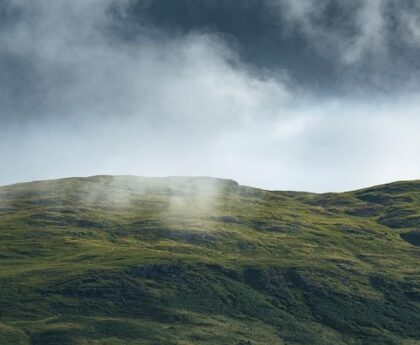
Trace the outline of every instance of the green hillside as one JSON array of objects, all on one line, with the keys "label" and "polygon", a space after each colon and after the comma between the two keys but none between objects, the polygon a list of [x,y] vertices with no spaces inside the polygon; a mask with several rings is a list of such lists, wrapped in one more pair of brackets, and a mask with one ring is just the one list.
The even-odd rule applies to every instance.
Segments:
[{"label": "green hillside", "polygon": [[238,185],[235,181],[204,178],[151,178],[96,176],[19,184],[0,188],[0,344],[30,345],[205,344],[248,345],[305,344],[347,345],[370,344],[420,344],[420,182],[401,182],[353,192],[336,194],[320,194],[266,191]]}]

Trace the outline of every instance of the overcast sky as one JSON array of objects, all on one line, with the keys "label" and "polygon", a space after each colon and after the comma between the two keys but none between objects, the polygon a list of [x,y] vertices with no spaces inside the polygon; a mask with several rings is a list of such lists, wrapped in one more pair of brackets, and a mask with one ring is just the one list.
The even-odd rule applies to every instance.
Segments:
[{"label": "overcast sky", "polygon": [[0,0],[0,184],[51,178],[100,174],[130,174],[146,176],[188,175],[232,178],[243,184],[269,189],[314,191],[319,192],[348,190],[403,179],[420,179],[420,2],[415,0],[114,0]]}]

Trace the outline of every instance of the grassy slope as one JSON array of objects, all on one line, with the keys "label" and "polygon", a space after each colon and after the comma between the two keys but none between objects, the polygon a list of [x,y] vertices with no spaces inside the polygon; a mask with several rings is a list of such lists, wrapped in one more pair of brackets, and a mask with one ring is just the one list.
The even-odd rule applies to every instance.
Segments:
[{"label": "grassy slope", "polygon": [[420,182],[402,182],[349,193],[323,194],[272,192],[241,186],[232,181],[201,178],[172,178],[162,179],[99,176],[20,184],[0,188],[0,344],[64,345],[69,344],[271,344],[420,344],[420,251],[419,247],[420,211]]}]

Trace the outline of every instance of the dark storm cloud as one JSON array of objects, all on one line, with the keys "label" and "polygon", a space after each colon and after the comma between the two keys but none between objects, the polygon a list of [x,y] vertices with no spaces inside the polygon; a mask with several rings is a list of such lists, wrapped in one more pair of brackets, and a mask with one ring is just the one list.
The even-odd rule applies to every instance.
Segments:
[{"label": "dark storm cloud", "polygon": [[147,21],[167,30],[167,32],[180,34],[196,30],[219,33],[239,51],[243,60],[256,67],[287,72],[297,83],[319,93],[344,92],[356,92],[355,87],[363,88],[363,92],[370,88],[377,92],[389,91],[401,87],[412,87],[407,80],[412,84],[419,75],[420,65],[419,17],[420,5],[416,1],[378,0],[356,0],[348,1],[326,0],[315,1],[311,0],[248,0],[244,1],[230,0],[160,0],[140,1],[130,1],[129,14],[123,19],[133,23]]},{"label": "dark storm cloud", "polygon": [[339,190],[397,179],[417,177],[420,172],[418,157],[420,123],[418,93],[418,54],[420,47],[420,6],[414,1],[402,4],[389,0],[342,1],[322,0],[245,0],[170,0],[117,1],[109,0],[0,0],[0,184],[25,180],[101,173],[151,175],[208,175],[234,178],[243,183],[270,188],[323,190]]}]

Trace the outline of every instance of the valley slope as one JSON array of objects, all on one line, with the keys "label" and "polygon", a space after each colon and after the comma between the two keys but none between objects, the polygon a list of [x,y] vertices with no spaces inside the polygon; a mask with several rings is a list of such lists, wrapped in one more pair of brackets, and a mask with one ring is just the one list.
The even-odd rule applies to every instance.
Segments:
[{"label": "valley slope", "polygon": [[357,345],[362,344],[420,344],[420,181],[400,182],[352,192],[320,194],[268,191],[238,185],[235,181],[209,178],[145,178],[129,176],[96,176],[16,184],[0,188],[0,344],[32,345],[203,344],[255,345],[296,344]]}]

